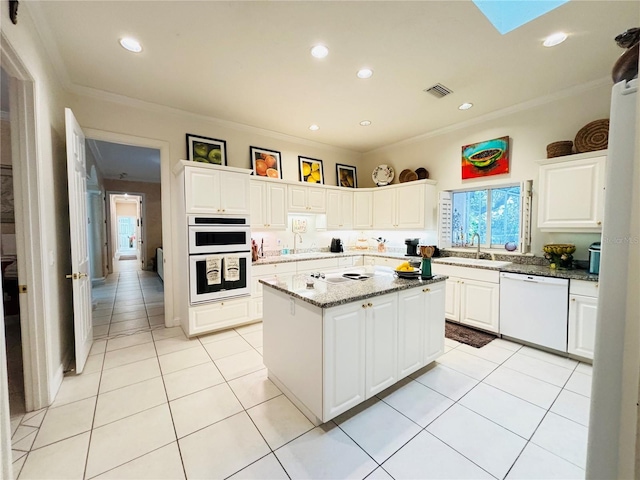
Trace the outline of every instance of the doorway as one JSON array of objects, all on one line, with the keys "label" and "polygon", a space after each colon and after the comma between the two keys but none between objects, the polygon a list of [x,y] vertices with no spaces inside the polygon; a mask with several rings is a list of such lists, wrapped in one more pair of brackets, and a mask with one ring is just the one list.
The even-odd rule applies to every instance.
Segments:
[{"label": "doorway", "polygon": [[110,249],[113,253],[112,263],[114,273],[121,270],[121,262],[128,261],[135,261],[139,270],[145,270],[145,265],[149,263],[153,269],[153,261],[147,262],[145,256],[144,220],[144,194],[130,193],[108,193],[110,216],[110,243],[114,247]]}]

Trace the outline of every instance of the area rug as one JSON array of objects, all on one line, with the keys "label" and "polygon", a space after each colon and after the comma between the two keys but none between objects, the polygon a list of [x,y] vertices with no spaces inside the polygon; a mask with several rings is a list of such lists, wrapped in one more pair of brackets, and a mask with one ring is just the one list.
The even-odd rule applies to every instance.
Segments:
[{"label": "area rug", "polygon": [[445,337],[471,346],[476,348],[480,348],[486,345],[496,338],[497,336],[468,327],[446,321],[445,328]]},{"label": "area rug", "polygon": [[137,256],[135,255],[123,255],[119,257],[119,261],[133,260],[137,260]]}]

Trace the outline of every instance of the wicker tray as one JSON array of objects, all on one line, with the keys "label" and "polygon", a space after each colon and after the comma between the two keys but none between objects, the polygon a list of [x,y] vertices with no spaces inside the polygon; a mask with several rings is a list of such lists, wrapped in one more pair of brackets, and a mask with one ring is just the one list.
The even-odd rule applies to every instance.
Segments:
[{"label": "wicker tray", "polygon": [[547,153],[547,158],[551,158],[573,154],[572,153],[573,142],[569,140],[570,141],[559,141],[551,143],[546,147]]},{"label": "wicker tray", "polygon": [[581,153],[606,149],[608,145],[608,141],[609,119],[602,119],[591,122],[580,129],[575,138],[575,145],[576,153]]}]

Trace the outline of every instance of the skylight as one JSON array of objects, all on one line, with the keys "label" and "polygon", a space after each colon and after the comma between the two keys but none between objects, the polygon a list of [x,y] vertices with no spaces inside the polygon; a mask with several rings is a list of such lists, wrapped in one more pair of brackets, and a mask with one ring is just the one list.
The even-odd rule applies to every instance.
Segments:
[{"label": "skylight", "polygon": [[501,34],[503,35],[547,13],[570,1],[568,0],[473,0],[474,3]]}]

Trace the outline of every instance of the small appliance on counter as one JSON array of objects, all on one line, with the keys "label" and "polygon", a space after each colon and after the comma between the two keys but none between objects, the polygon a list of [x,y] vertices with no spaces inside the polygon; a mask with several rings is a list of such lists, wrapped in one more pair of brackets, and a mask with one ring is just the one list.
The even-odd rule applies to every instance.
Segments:
[{"label": "small appliance on counter", "polygon": [[589,250],[589,270],[588,270],[590,274],[599,274],[601,244],[602,242],[595,242],[590,245]]},{"label": "small appliance on counter", "polygon": [[405,256],[419,256],[417,249],[419,242],[419,238],[416,238],[412,239],[405,239],[405,245],[407,246],[407,250]]},{"label": "small appliance on counter", "polygon": [[343,244],[341,239],[337,238],[333,238],[331,241],[330,247],[330,251],[336,253],[343,252]]}]

